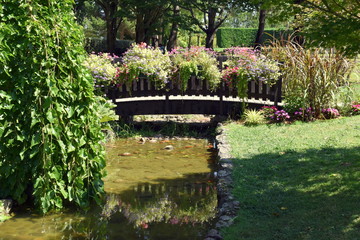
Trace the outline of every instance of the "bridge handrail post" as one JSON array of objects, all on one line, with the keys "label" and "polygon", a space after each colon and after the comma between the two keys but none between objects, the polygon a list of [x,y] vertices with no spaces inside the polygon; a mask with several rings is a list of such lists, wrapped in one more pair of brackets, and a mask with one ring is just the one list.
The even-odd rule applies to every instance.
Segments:
[{"label": "bridge handrail post", "polygon": [[274,106],[276,106],[277,107],[279,102],[281,101],[282,89],[282,77],[279,77],[279,78],[275,85],[274,100]]},{"label": "bridge handrail post", "polygon": [[172,85],[171,81],[169,81],[166,83],[165,94],[165,114],[168,114],[170,111],[170,101],[169,99],[171,87],[172,86],[171,83]]}]

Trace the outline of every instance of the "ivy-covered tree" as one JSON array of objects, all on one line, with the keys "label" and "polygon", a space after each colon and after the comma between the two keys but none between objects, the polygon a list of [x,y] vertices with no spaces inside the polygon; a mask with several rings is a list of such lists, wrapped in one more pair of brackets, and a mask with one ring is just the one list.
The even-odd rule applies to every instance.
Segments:
[{"label": "ivy-covered tree", "polygon": [[103,137],[99,120],[96,113],[98,105],[93,92],[93,81],[82,63],[85,57],[82,29],[75,23],[73,11],[73,0],[0,0],[0,165],[0,198],[11,198],[22,204],[30,194],[35,204],[44,212],[54,208],[61,208],[65,202],[72,203],[81,207],[86,207],[92,199],[99,201],[103,190],[103,183],[101,179],[104,175],[105,159],[102,145]]}]

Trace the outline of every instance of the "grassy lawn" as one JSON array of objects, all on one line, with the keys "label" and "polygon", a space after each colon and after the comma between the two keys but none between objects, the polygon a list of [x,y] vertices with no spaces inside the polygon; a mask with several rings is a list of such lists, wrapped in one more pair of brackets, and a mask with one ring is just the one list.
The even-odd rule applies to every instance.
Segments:
[{"label": "grassy lawn", "polygon": [[256,127],[245,127],[241,125],[231,124],[227,127],[235,165],[233,176],[235,185],[233,195],[241,202],[241,208],[233,226],[223,230],[225,238],[230,240],[241,239],[339,239],[360,239],[360,116],[355,117],[309,123],[297,123],[290,125],[264,125]]}]

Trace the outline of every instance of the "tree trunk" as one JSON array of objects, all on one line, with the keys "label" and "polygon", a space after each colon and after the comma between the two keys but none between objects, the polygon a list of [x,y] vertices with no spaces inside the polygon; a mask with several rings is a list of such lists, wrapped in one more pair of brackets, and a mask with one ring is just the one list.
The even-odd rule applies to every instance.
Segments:
[{"label": "tree trunk", "polygon": [[259,20],[258,30],[257,33],[256,38],[254,44],[254,48],[260,48],[261,44],[262,44],[261,39],[263,35],[265,26],[266,12],[266,10],[262,9],[260,9]]},{"label": "tree trunk", "polygon": [[215,36],[215,32],[216,34],[215,30],[210,31],[209,29],[206,33],[206,42],[205,47],[207,48],[209,48],[213,49],[213,45]]},{"label": "tree trunk", "polygon": [[206,35],[206,39],[205,46],[207,48],[213,48],[213,44],[216,31],[217,30],[215,25],[216,17],[217,10],[213,8],[210,8],[208,14],[208,27],[206,31],[205,30]]},{"label": "tree trunk", "polygon": [[135,28],[136,34],[136,38],[135,40],[138,44],[142,42],[145,42],[145,29],[143,16],[144,15],[139,13],[138,15],[137,13],[136,24],[136,30]]},{"label": "tree trunk", "polygon": [[[107,27],[107,51],[110,53],[114,53],[115,51],[116,36],[116,32],[114,28],[114,19],[107,19],[106,23]],[[115,21],[115,26],[116,24],[116,19]]]},{"label": "tree trunk", "polygon": [[170,51],[174,48],[175,48],[177,39],[178,32],[179,26],[177,19],[180,15],[180,10],[179,6],[174,6],[173,11],[173,20],[172,27],[170,33],[169,39],[167,45],[167,50]]},{"label": "tree trunk", "polygon": [[118,5],[118,1],[105,2],[99,1],[98,2],[103,9],[105,16],[106,26],[107,32],[106,36],[107,36],[106,44],[107,42],[107,51],[111,53],[115,53],[115,47],[117,32],[122,21],[122,18],[120,18],[115,16],[117,12]]}]

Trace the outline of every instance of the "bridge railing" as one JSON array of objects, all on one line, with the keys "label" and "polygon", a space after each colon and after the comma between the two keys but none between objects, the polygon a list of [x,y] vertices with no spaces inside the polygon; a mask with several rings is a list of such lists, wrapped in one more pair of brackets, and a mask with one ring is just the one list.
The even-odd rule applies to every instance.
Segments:
[{"label": "bridge railing", "polygon": [[[119,87],[107,87],[105,90],[106,94],[113,102],[117,104],[117,114],[124,116],[128,116],[140,114],[194,114],[198,113],[207,114],[215,114],[226,115],[237,103],[243,100],[238,98],[236,87],[229,86],[222,80],[219,86],[216,90],[211,90],[209,82],[205,79],[199,79],[193,75],[188,81],[186,91],[182,91],[179,81],[173,80],[168,82],[164,88],[158,89],[153,82],[146,77],[141,76],[136,80],[134,80],[130,86],[123,85]],[[249,81],[248,86],[247,99],[245,99],[249,106],[254,107],[260,107],[264,105],[278,105],[282,99],[281,84],[282,86],[281,78],[275,84],[271,86],[260,81]],[[226,59],[226,56],[220,56],[218,59],[220,71],[223,67],[223,63]]]},{"label": "bridge railing", "polygon": [[[140,77],[136,82],[135,79],[130,87],[124,85],[107,89],[107,96],[113,100],[120,98],[148,97],[153,96],[174,96],[178,95],[183,96],[220,96],[237,98],[237,91],[235,87],[229,87],[225,82],[221,82],[219,87],[213,91],[210,88],[209,82],[205,79],[200,79],[193,76],[188,80],[187,88],[185,91],[181,90],[180,84],[170,81],[169,81],[164,89],[157,89],[154,83],[145,77]],[[281,79],[276,84],[271,86],[262,82],[252,81],[248,81],[248,91],[247,98],[250,99],[269,101],[274,102],[274,106],[281,101]]]}]

